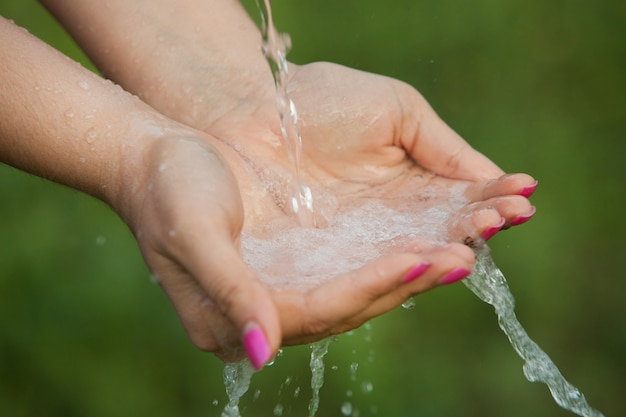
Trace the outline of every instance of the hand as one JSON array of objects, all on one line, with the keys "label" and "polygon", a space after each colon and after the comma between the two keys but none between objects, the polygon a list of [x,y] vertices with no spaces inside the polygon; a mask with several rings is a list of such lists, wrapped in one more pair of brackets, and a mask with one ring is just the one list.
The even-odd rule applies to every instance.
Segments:
[{"label": "hand", "polygon": [[[167,2],[144,2],[139,10],[122,1],[105,10],[90,8],[87,1],[67,8],[60,2],[47,2],[106,74],[168,116],[213,135],[205,144],[219,150],[230,166],[244,197],[245,226],[248,231],[269,221],[290,223],[286,200],[288,179],[293,178],[293,166],[278,145],[280,135],[271,76],[258,50],[259,34],[236,1],[198,2],[172,17]],[[239,245],[240,212],[214,206],[223,196],[199,186],[205,198],[183,179],[191,174],[212,178],[213,169],[194,169],[204,152],[180,151],[189,161],[167,164],[169,170],[191,170],[175,181],[163,181],[161,186],[171,190],[162,194],[185,198],[146,199],[155,215],[150,223],[159,233],[139,237],[144,253],[172,299],[192,339],[200,348],[219,351],[238,344],[240,333],[254,362],[261,365],[283,343],[299,343],[344,331],[394,307],[411,295],[463,275],[473,263],[472,250],[459,243],[432,248],[429,241],[419,245],[421,252],[386,255],[355,272],[349,272],[310,290],[265,288],[233,248]],[[421,97],[404,83],[327,64],[292,67],[291,89],[301,117],[304,138],[303,177],[309,184],[336,197],[337,204],[328,210],[329,218],[373,196],[391,205],[413,207],[415,193],[427,187],[438,191],[442,201],[462,185],[467,202],[445,226],[450,241],[467,242],[492,234],[505,220],[505,227],[527,220],[534,210],[521,194],[529,194],[536,184],[529,176],[519,175],[493,180],[503,174],[496,166],[465,143],[440,121]],[[162,162],[153,162],[152,170],[155,176]],[[263,193],[264,185],[272,185],[271,193]],[[139,12],[144,25],[135,25]],[[172,215],[169,223],[156,220]],[[169,230],[174,230],[176,239],[169,239]],[[95,30],[80,31],[86,25]]]},{"label": "hand", "polygon": [[[341,275],[331,281],[306,291],[295,288],[268,288],[258,278],[257,274],[244,263],[238,250],[240,233],[244,216],[237,182],[227,165],[242,168],[237,162],[240,156],[210,136],[200,137],[197,132],[171,129],[167,136],[153,142],[144,153],[142,175],[135,193],[126,199],[126,220],[136,236],[145,259],[154,275],[171,300],[191,340],[201,349],[216,352],[225,359],[239,358],[242,352],[238,349],[242,337],[254,364],[258,369],[283,344],[301,343],[348,330],[396,306],[410,296],[438,285],[440,279],[451,272],[467,271],[474,259],[471,250],[461,245],[451,245],[424,251],[418,254],[405,253],[385,256],[359,269]],[[259,183],[246,194],[255,196]],[[266,217],[275,215],[273,210]]]},{"label": "hand", "polygon": [[[269,351],[274,352],[282,344],[301,343],[348,330],[395,307],[410,296],[437,286],[446,275],[458,269],[468,269],[473,261],[471,250],[461,244],[434,247],[430,242],[411,241],[421,252],[390,254],[372,262],[356,272],[347,272],[313,289],[301,290],[297,288],[269,289],[260,284],[257,274],[244,263],[236,250],[242,225],[241,203],[246,209],[245,231],[272,222],[282,223],[287,230],[295,226],[284,199],[289,193],[286,179],[292,178],[293,168],[279,141],[279,129],[272,97],[260,95],[258,100],[250,99],[204,128],[220,137],[214,144],[227,157],[245,198],[231,207],[220,204],[218,214],[210,206],[216,201],[238,201],[235,194],[201,187],[189,196],[160,197],[155,205],[181,205],[178,210],[167,210],[180,215],[182,224],[171,228],[181,240],[191,233],[184,250],[172,251],[180,259],[194,255],[187,263],[198,263],[205,267],[188,267],[183,274],[178,268],[160,266],[154,270],[165,270],[161,282],[176,307],[194,343],[203,349],[230,354],[230,349],[238,345],[241,329],[262,328],[270,343]],[[297,69],[292,80],[294,100],[298,100],[304,139],[302,166],[305,180],[316,188],[337,197],[335,212],[351,210],[372,197],[386,201],[393,208],[409,207],[420,210],[413,197],[426,187],[439,192],[429,200],[447,200],[452,187],[464,186],[467,202],[445,225],[452,242],[476,240],[506,224],[511,226],[534,210],[522,193],[535,186],[532,178],[523,174],[480,180],[502,174],[498,168],[470,147],[443,124],[414,90],[396,81],[328,64],[317,64]],[[210,178],[222,178],[196,167],[200,145],[195,145],[168,164],[163,178],[176,194],[184,191],[174,180],[193,176],[200,184]],[[353,93],[355,103],[340,102],[342,95],[337,86],[349,79],[375,89],[369,92],[345,86]],[[418,265],[431,265],[420,279],[404,286],[403,279]],[[380,102],[365,101],[363,97],[378,97],[390,103],[405,103],[406,112]],[[435,175],[413,161],[425,161],[424,155],[428,155],[429,168],[450,176]],[[450,148],[465,155],[456,165],[448,155]],[[217,235],[211,231],[230,223],[229,231]],[[227,177],[209,184],[235,184]],[[171,241],[163,230],[156,242]],[[195,219],[194,225],[184,224],[185,218]],[[189,172],[171,176],[174,169]],[[438,141],[427,133],[436,130]],[[320,101],[325,104],[324,111],[318,111]],[[422,124],[415,120],[416,114],[423,118]],[[190,205],[195,199],[203,203]],[[364,121],[375,121],[369,127]]]}]

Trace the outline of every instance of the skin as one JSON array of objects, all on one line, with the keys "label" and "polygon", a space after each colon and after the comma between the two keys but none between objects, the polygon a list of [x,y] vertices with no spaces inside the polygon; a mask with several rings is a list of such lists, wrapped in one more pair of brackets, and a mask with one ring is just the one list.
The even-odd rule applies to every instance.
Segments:
[{"label": "skin", "polygon": [[[402,202],[425,186],[436,186],[443,191],[464,184],[468,201],[451,224],[451,244],[386,256],[311,290],[269,289],[242,260],[239,247],[241,230],[292,216],[272,193],[261,192],[267,184],[257,173],[269,170],[279,177],[293,176],[295,170],[279,144],[280,132],[272,77],[260,52],[260,34],[238,3],[230,0],[172,2],[164,0],[128,2],[113,0],[98,8],[95,1],[48,0],[43,2],[73,35],[106,76],[141,98],[142,102],[76,66],[5,21],[2,29],[11,41],[3,44],[2,76],[18,84],[18,90],[3,93],[17,108],[0,115],[10,122],[0,130],[2,161],[85,191],[109,203],[134,232],[145,259],[172,302],[191,340],[201,349],[215,352],[226,360],[239,357],[241,340],[251,329],[260,329],[271,357],[281,345],[308,342],[348,330],[399,305],[409,297],[436,287],[452,270],[470,268],[474,261],[472,250],[460,243],[504,222],[506,227],[534,209],[525,197],[518,195],[536,181],[526,174],[507,175],[450,129],[411,86],[396,80],[326,63],[290,66],[289,91],[297,105],[303,138],[302,175],[307,184],[335,195],[340,208],[356,196],[376,196]],[[83,76],[104,88],[91,91],[101,126],[86,123],[68,128],[60,109],[81,105],[86,94],[76,82]],[[64,81],[64,98],[49,93],[43,102],[32,97],[33,85]],[[109,126],[114,130],[96,149],[72,138]],[[403,282],[410,270],[422,264],[430,265],[418,279]],[[27,117],[33,101],[41,104],[36,113],[46,115],[47,124]],[[77,163],[84,154],[94,155],[95,164]],[[30,64],[29,74],[23,74],[24,54]]]}]

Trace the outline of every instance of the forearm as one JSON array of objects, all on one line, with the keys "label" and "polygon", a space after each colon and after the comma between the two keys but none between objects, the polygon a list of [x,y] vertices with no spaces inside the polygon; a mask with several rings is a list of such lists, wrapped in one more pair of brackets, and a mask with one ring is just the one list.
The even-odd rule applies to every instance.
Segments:
[{"label": "forearm", "polygon": [[0,17],[0,81],[0,161],[29,172],[72,187],[95,196],[119,210],[123,210],[125,195],[132,194],[132,190],[141,177],[137,171],[141,165],[142,149],[153,136],[152,127],[158,118],[152,109],[111,83],[102,79],[38,40],[22,29]]},{"label": "forearm", "polygon": [[184,122],[192,124],[190,107],[194,101],[203,103],[203,117],[212,117],[206,114],[207,102],[222,106],[226,94],[248,94],[248,90],[239,93],[240,88],[254,90],[260,85],[272,88],[271,75],[260,49],[261,37],[258,29],[237,0],[139,0],[135,1],[113,0],[103,3],[96,0],[41,0],[44,4],[68,30],[104,74],[161,111]]}]

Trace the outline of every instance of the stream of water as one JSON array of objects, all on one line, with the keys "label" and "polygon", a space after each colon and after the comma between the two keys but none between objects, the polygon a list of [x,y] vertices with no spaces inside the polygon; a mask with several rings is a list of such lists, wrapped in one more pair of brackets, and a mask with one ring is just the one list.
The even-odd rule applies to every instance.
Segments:
[{"label": "stream of water", "polygon": [[[290,43],[288,36],[278,33],[273,23],[269,0],[259,0],[258,5],[262,17],[263,51],[273,74],[276,86],[278,111],[281,119],[284,145],[295,168],[295,176],[291,198],[293,212],[302,227],[282,229],[278,227],[260,237],[253,231],[242,234],[242,247],[244,259],[270,286],[294,285],[293,277],[301,277],[296,285],[305,288],[317,285],[342,273],[353,270],[387,253],[418,249],[410,246],[410,242],[417,236],[433,245],[445,243],[448,238],[447,223],[458,209],[467,203],[464,197],[464,186],[446,190],[424,188],[415,199],[421,204],[400,209],[382,201],[365,201],[337,214],[324,228],[316,228],[311,190],[300,177],[300,163],[302,140],[298,127],[297,108],[287,93],[288,67],[286,56]],[[503,275],[490,256],[488,246],[484,244],[477,249],[477,263],[472,274],[463,282],[476,296],[494,307],[500,328],[504,331],[516,352],[524,361],[523,372],[529,381],[545,382],[558,405],[582,417],[604,417],[601,413],[590,406],[581,392],[564,378],[549,357],[528,335],[517,319],[514,310],[514,299]],[[226,364],[224,371],[224,382],[229,400],[222,413],[222,417],[240,417],[239,402],[248,389],[254,372],[248,361]],[[311,345],[310,363],[312,396],[308,406],[308,417],[314,417],[318,409],[325,371],[324,358],[329,349],[330,338]],[[346,402],[341,411],[344,416],[352,415],[352,403]],[[402,306],[410,310],[414,301],[409,300]],[[283,411],[282,407],[274,409],[274,415],[282,415]]]}]

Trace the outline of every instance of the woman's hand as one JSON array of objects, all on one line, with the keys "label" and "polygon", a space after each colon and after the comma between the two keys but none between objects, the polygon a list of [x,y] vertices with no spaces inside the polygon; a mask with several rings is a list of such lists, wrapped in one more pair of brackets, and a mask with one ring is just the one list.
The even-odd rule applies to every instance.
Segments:
[{"label": "woman's hand", "polygon": [[242,340],[254,365],[260,367],[281,345],[309,341],[349,329],[396,306],[410,296],[466,276],[474,260],[467,243],[488,238],[501,228],[524,222],[535,212],[527,199],[537,182],[523,174],[502,177],[503,172],[449,129],[414,89],[398,81],[329,64],[290,66],[289,91],[298,109],[303,140],[302,179],[314,189],[314,197],[327,193],[335,203],[325,206],[318,198],[314,202],[321,224],[373,197],[392,208],[407,207],[419,213],[423,191],[429,188],[429,199],[445,201],[453,190],[463,189],[464,201],[442,226],[450,245],[434,245],[429,241],[419,241],[399,253],[391,253],[311,289],[266,287],[244,261],[239,251],[241,231],[256,233],[256,228],[275,221],[291,229],[295,226],[288,202],[295,170],[282,145],[272,77],[262,56],[258,31],[237,2],[226,0],[199,1],[182,4],[173,15],[170,0],[131,2],[116,1],[106,8],[93,8],[89,1],[44,1],[107,75],[167,116],[210,135],[202,139],[177,139],[155,146],[144,188],[136,196],[142,202],[136,219],[131,221],[147,261],[172,300],[192,340],[202,349],[229,353]]}]

